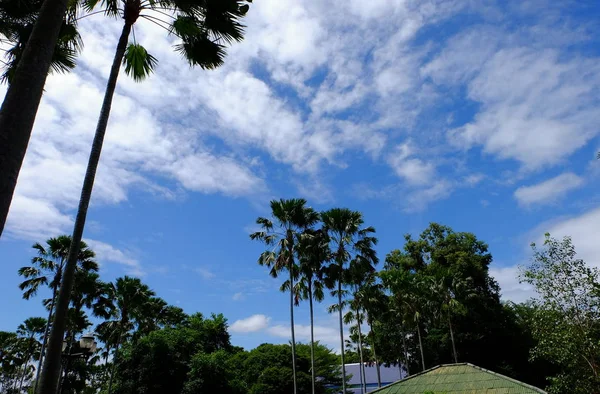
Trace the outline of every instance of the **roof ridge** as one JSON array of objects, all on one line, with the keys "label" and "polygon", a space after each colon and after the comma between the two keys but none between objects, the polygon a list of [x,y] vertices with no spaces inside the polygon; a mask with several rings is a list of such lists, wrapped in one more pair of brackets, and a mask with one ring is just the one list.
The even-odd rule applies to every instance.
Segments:
[{"label": "roof ridge", "polygon": [[499,373],[486,369],[470,363],[464,363],[474,368],[482,371],[489,374],[503,378],[514,383],[533,390],[536,391],[541,394],[547,394],[547,392],[541,389],[518,380]]}]

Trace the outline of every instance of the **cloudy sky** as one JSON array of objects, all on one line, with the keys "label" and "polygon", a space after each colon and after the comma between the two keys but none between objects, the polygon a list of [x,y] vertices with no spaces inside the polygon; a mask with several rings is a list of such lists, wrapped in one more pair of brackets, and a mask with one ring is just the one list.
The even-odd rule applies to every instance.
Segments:
[{"label": "cloudy sky", "polygon": [[[433,220],[476,235],[488,243],[495,258],[491,272],[501,284],[504,299],[523,300],[531,293],[516,280],[517,266],[529,260],[529,243],[541,239],[546,230],[556,236],[571,235],[582,258],[599,266],[600,164],[594,157],[600,146],[600,7],[595,1],[351,0],[255,0],[247,19],[246,41],[230,48],[225,67],[211,72],[190,68],[172,49],[175,39],[145,19],[135,26],[136,38],[161,62],[153,77],[140,84],[121,74],[84,237],[97,253],[103,277],[108,280],[125,274],[141,276],[160,296],[190,312],[223,312],[229,319],[235,344],[250,348],[265,341],[286,343],[289,331],[287,297],[277,291],[279,284],[255,263],[262,248],[248,239],[257,216],[267,215],[269,199],[303,196],[318,210],[340,205],[364,212],[366,223],[377,227],[380,257],[403,244],[404,233],[418,234]],[[121,24],[98,15],[80,21],[85,47],[75,72],[49,78],[0,249],[0,330],[12,330],[27,317],[44,313],[39,300],[22,301],[16,271],[32,258],[31,243],[71,231],[75,209],[106,80]],[[335,321],[325,310],[330,301],[317,306],[317,337],[335,346]],[[305,306],[297,309],[299,339],[308,340],[308,316]]]}]

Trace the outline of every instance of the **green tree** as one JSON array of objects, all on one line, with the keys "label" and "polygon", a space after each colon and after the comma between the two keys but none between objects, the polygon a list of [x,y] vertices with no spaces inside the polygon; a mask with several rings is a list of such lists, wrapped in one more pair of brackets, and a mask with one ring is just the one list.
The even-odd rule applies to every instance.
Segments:
[{"label": "green tree", "polygon": [[[238,0],[159,0],[155,1],[125,0],[121,3],[117,0],[102,0],[107,15],[122,18],[124,23],[114,56],[88,162],[72,236],[74,243],[68,258],[57,306],[53,328],[48,346],[49,350],[41,378],[42,394],[50,394],[58,381],[61,344],[66,322],[66,318],[76,261],[78,243],[82,238],[88,209],[115,91],[121,64],[125,64],[125,72],[130,75],[137,81],[141,81],[152,72],[157,62],[134,38],[134,42],[128,45],[129,37],[135,23],[141,18],[160,26],[167,32],[176,36],[182,43],[175,45],[176,51],[182,54],[192,66],[199,66],[204,69],[213,69],[223,64],[225,53],[224,44],[243,39],[243,26],[238,22],[248,11],[249,6],[246,2]],[[101,1],[97,0],[87,0],[86,5],[90,12]]]},{"label": "green tree", "polygon": [[565,237],[560,241],[547,234],[542,249],[532,243],[533,257],[531,262],[521,275],[521,280],[532,285],[539,296],[532,302],[536,309],[533,321],[533,333],[537,343],[532,353],[533,358],[545,358],[561,368],[561,373],[550,378],[550,391],[556,393],[600,393],[600,379],[599,375],[600,361],[600,274],[597,269],[588,267],[583,260],[578,259],[570,237]]},{"label": "green tree", "polygon": [[276,277],[283,269],[289,272],[288,287],[290,294],[290,315],[292,354],[293,393],[297,393],[295,344],[294,305],[296,301],[294,294],[295,280],[298,275],[298,269],[295,261],[296,259],[298,238],[317,223],[319,217],[318,213],[311,208],[306,206],[307,201],[303,199],[283,199],[270,201],[272,219],[259,217],[256,222],[263,229],[250,235],[250,239],[262,241],[269,249],[260,254],[258,264],[269,267],[271,276]]},{"label": "green tree", "polygon": [[328,234],[332,256],[332,264],[328,267],[327,274],[330,287],[337,285],[337,289],[331,294],[337,296],[338,302],[338,313],[340,333],[340,342],[342,369],[342,390],[346,392],[346,378],[344,354],[342,288],[344,280],[346,265],[357,256],[373,264],[377,263],[378,259],[373,247],[378,241],[372,235],[376,230],[372,227],[362,227],[364,223],[362,213],[344,208],[335,208],[321,213],[321,219],[323,223],[323,230]]},{"label": "green tree", "polygon": [[[42,364],[54,309],[62,279],[63,270],[66,263],[71,243],[71,237],[64,235],[48,239],[45,246],[39,243],[34,244],[33,247],[38,255],[34,257],[30,266],[21,267],[17,272],[26,279],[18,285],[23,292],[23,299],[29,299],[36,294],[41,286],[49,286],[52,293],[48,307],[49,311],[37,368],[35,383],[37,386]],[[98,265],[94,260],[95,254],[82,240],[77,257],[77,272],[81,271],[86,272],[94,272],[98,270]]]}]

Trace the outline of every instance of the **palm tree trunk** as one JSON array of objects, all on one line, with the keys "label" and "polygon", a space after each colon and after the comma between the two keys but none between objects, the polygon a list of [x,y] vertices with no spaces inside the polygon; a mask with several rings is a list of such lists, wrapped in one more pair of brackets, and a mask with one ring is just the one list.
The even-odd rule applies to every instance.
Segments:
[{"label": "palm tree trunk", "polygon": [[291,336],[292,358],[293,380],[293,393],[297,394],[296,366],[296,355],[295,338],[294,315],[294,288],[293,261],[291,255],[290,256],[289,270],[290,274],[290,309],[291,331]]},{"label": "palm tree trunk", "polygon": [[308,278],[308,287],[310,319],[310,324],[311,346],[311,366],[312,390],[312,394],[315,394],[315,389],[316,373],[315,368],[314,345],[314,324],[313,305],[312,282],[312,278]]},{"label": "palm tree trunk", "polygon": [[18,176],[27,148],[38,108],[56,44],[67,8],[68,0],[45,0],[43,3],[13,78],[0,109],[0,235],[2,234],[16,185]]},{"label": "palm tree trunk", "polygon": [[56,297],[57,289],[55,286],[53,290],[52,298],[50,306],[50,310],[48,316],[47,324],[46,325],[42,342],[42,345],[38,362],[36,369],[36,375],[34,385],[33,393],[37,393],[37,389],[41,371],[42,369],[42,365],[48,337],[53,314]]},{"label": "palm tree trunk", "polygon": [[371,346],[373,351],[373,356],[375,360],[375,362],[377,377],[378,388],[381,388],[381,380],[380,367],[377,356],[375,342],[375,337],[371,320],[369,319],[368,318],[368,322],[371,335],[373,339],[372,340]]},{"label": "palm tree trunk", "polygon": [[451,338],[452,346],[453,350],[454,362],[457,363],[458,363],[456,350],[452,326],[450,316],[448,316],[448,321]]},{"label": "palm tree trunk", "polygon": [[112,390],[113,379],[119,350],[122,336],[121,328],[120,327],[119,334],[115,348],[115,351],[113,359],[113,364],[110,370],[109,382],[108,383],[107,394],[111,394]]},{"label": "palm tree trunk", "polygon": [[[343,393],[346,394],[346,374],[345,363],[344,346],[343,323],[342,310],[341,277],[338,281],[338,303],[339,321],[340,333],[341,353],[342,375],[342,385]],[[342,268],[340,265],[340,277],[341,275]]]},{"label": "palm tree trunk", "polygon": [[[404,354],[404,358],[406,365],[407,376],[410,376],[410,370],[408,356],[408,348],[406,342],[406,335],[403,329],[401,332],[402,339]],[[402,372],[401,370],[400,377],[402,380]]]},{"label": "palm tree trunk", "polygon": [[126,23],[123,28],[117,47],[111,70],[89,159],[74,227],[69,254],[59,293],[54,321],[48,345],[48,355],[45,360],[41,378],[39,394],[52,394],[59,378],[59,372],[62,342],[66,324],[66,320],[78,257],[89,204],[107,125],[113,97],[122,60],[125,53],[129,34],[131,30],[131,25]]},{"label": "palm tree trunk", "polygon": [[29,360],[31,357],[32,350],[34,338],[34,334],[33,331],[29,339],[29,344],[24,361],[25,360],[23,367],[23,372],[20,380],[19,387],[19,392],[21,392],[25,377],[27,373],[27,368]]},{"label": "palm tree trunk", "polygon": [[420,326],[419,322],[417,322],[418,339],[419,341],[420,352],[422,364],[422,370],[425,371],[425,364],[423,348],[422,343],[421,333]]},{"label": "palm tree trunk", "polygon": [[358,331],[358,345],[360,360],[360,365],[359,372],[361,375],[361,389],[363,393],[366,393],[366,378],[363,353],[362,340],[361,324],[360,319],[359,310],[357,307],[356,312],[356,319]]}]

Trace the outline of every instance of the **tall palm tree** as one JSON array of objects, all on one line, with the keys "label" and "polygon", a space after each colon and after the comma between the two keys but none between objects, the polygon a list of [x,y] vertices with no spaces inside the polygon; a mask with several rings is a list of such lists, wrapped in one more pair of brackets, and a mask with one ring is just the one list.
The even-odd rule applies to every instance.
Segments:
[{"label": "tall palm tree", "polygon": [[[204,69],[213,69],[223,64],[225,53],[224,44],[243,39],[243,26],[238,22],[250,8],[244,0],[102,0],[101,4],[105,7],[107,15],[122,18],[124,23],[117,45],[94,137],[84,180],[73,232],[74,247],[82,237],[96,173],[108,122],[121,64],[126,63],[125,72],[130,75],[137,81],[141,81],[152,72],[157,62],[135,39],[128,45],[129,37],[135,23],[141,18],[157,25],[180,39],[182,43],[175,45],[175,50],[183,55],[192,66],[198,66]],[[49,344],[49,356],[46,361],[41,381],[42,389],[41,394],[50,394],[58,379],[61,344],[72,285],[77,247],[70,251],[58,302],[57,311]],[[88,0],[86,4],[90,11],[101,1]]]},{"label": "tall palm tree", "polygon": [[[9,46],[5,53],[6,62],[2,62],[4,71],[1,77],[0,81],[11,83],[16,72],[17,67],[21,60],[23,52],[34,26],[43,3],[43,0],[5,0],[0,3],[0,41]],[[50,72],[67,72],[75,67],[75,58],[83,45],[81,38],[76,28],[75,19],[64,20],[60,29],[59,37],[52,55]]]},{"label": "tall palm tree", "polygon": [[[38,384],[40,374],[52,318],[59,288],[61,284],[64,266],[65,266],[71,244],[71,236],[62,235],[57,237],[48,239],[45,247],[39,243],[34,244],[33,247],[37,252],[37,256],[33,257],[31,266],[26,266],[19,269],[18,273],[26,279],[18,286],[23,292],[23,299],[29,299],[36,294],[41,286],[48,285],[53,293],[47,306],[49,311],[41,349],[38,364],[36,368],[36,376],[35,385]],[[77,261],[78,271],[93,272],[98,271],[98,265],[94,260],[95,254],[84,242],[80,242],[80,246]]]},{"label": "tall palm tree", "polygon": [[68,6],[69,0],[44,0],[21,55],[18,66],[11,78],[11,82],[0,109],[0,237],[3,231],[17,180],[25,155],[46,79],[51,66],[65,16]]},{"label": "tall palm tree", "polygon": [[297,250],[297,241],[300,235],[306,232],[318,222],[319,216],[317,212],[311,208],[306,206],[307,201],[303,199],[282,199],[270,201],[272,219],[259,217],[256,221],[263,229],[250,235],[250,239],[262,241],[269,249],[261,254],[258,261],[259,264],[270,268],[270,276],[277,277],[282,270],[289,270],[290,314],[292,355],[293,382],[294,394],[297,394],[295,333],[294,320],[294,305],[296,301],[294,296],[295,280],[298,275],[298,268],[295,261]]},{"label": "tall palm tree", "polygon": [[25,338],[27,343],[27,349],[23,361],[22,367],[23,371],[21,377],[19,385],[19,392],[22,390],[23,384],[28,372],[29,362],[31,358],[36,352],[36,348],[40,347],[38,340],[42,338],[47,322],[46,318],[40,317],[30,317],[17,327],[17,334],[21,337]]},{"label": "tall palm tree", "polygon": [[344,278],[345,267],[357,254],[374,265],[379,261],[373,248],[377,241],[372,235],[376,230],[372,227],[363,228],[364,221],[361,213],[343,208],[336,208],[321,213],[321,219],[323,223],[323,230],[327,233],[330,240],[332,263],[328,268],[328,280],[330,288],[337,284],[337,289],[332,292],[338,299],[338,306],[342,371],[342,387],[344,394],[346,390],[346,375],[344,353],[342,289]]},{"label": "tall palm tree", "polygon": [[135,325],[146,318],[145,313],[148,309],[148,304],[153,302],[154,292],[138,278],[133,278],[125,276],[108,285],[109,298],[113,301],[114,306],[113,313],[113,320],[107,320],[99,325],[99,331],[103,331],[107,330],[113,332],[110,338],[114,338],[115,342],[110,345],[114,348],[113,363],[109,378],[107,393],[111,394],[114,373],[114,369],[118,359],[118,353],[121,345]]},{"label": "tall palm tree", "polygon": [[[321,302],[324,298],[324,279],[323,263],[328,260],[330,255],[327,234],[320,230],[313,231],[307,230],[299,236],[297,244],[300,277],[295,286],[294,292],[295,296],[295,305],[297,306],[301,300],[309,300],[310,330],[311,342],[310,346],[311,356],[311,367],[312,393],[314,394],[316,390],[316,373],[314,349],[314,312],[313,301]],[[281,291],[289,291],[291,283],[288,279],[281,287]]]}]

